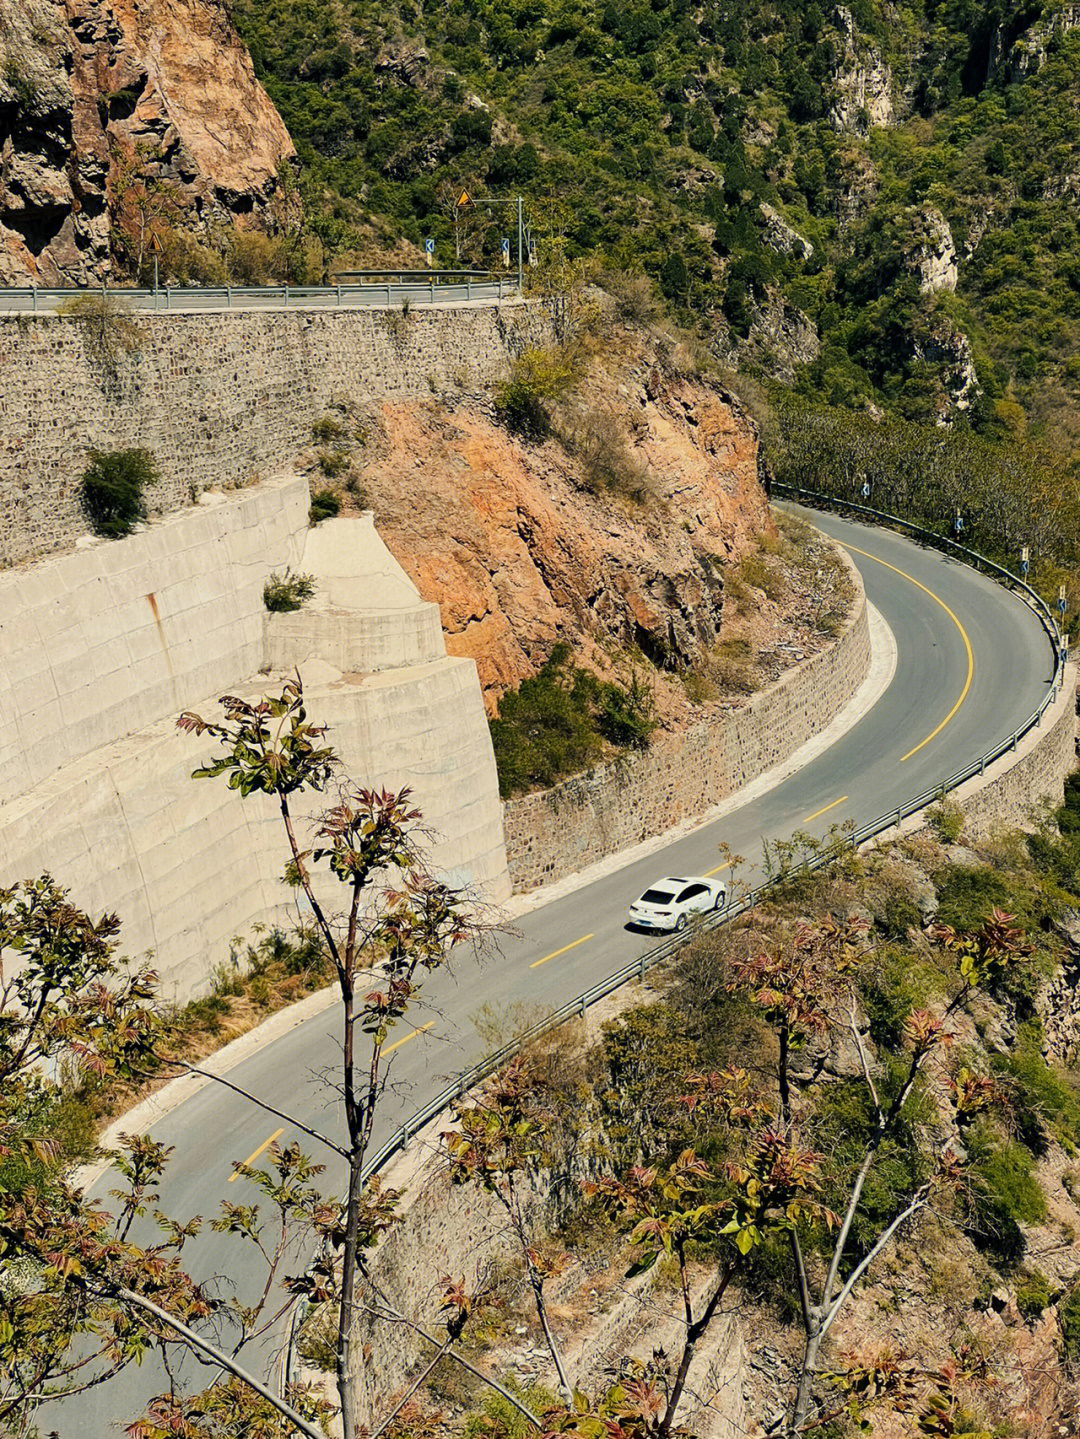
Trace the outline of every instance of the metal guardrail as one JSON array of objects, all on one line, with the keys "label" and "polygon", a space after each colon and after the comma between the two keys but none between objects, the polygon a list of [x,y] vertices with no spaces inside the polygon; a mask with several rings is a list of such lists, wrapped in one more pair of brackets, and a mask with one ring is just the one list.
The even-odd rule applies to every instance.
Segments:
[{"label": "metal guardrail", "polygon": [[438,305],[467,302],[496,303],[519,296],[517,281],[511,278],[465,275],[444,282],[433,277],[317,286],[232,286],[164,288],[110,287],[51,288],[37,287],[0,287],[0,312],[53,315],[81,297],[119,298],[137,310],[163,313],[193,310],[388,307],[404,305]]},{"label": "metal guardrail", "polygon": [[[819,852],[791,870],[769,878],[732,903],[665,940],[565,1004],[459,1076],[404,1123],[363,1166],[364,1182],[382,1169],[421,1130],[469,1090],[491,1076],[531,1042],[573,1018],[583,1016],[591,1006],[633,980],[643,980],[647,973],[701,934],[727,924],[756,907],[769,891],[796,873],[810,873],[833,863],[839,854],[875,838],[984,771],[988,765],[1017,747],[1021,737],[1040,724],[1043,714],[1053,704],[1064,681],[1065,657],[1056,620],[1044,601],[1023,579],[966,547],[911,522],[830,495],[775,483],[773,489],[817,506],[843,508],[910,531],[935,545],[960,554],[975,567],[985,567],[997,578],[1019,591],[1039,616],[1052,648],[1055,672],[1050,687],[1037,709],[1009,736],[939,784],[848,834],[838,845]],[[295,1310],[282,1369],[283,1383],[290,1378],[293,1339],[301,1321]]]}]

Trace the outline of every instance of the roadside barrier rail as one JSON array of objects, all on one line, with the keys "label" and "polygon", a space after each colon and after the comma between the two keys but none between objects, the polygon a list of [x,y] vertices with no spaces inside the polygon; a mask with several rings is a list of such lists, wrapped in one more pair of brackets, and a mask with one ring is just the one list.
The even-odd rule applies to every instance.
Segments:
[{"label": "roadside barrier rail", "polygon": [[411,277],[376,279],[322,286],[240,286],[141,288],[137,287],[0,287],[0,312],[51,315],[83,297],[118,298],[137,310],[155,312],[179,312],[192,310],[387,307],[405,305],[439,305],[468,302],[497,303],[520,295],[515,279],[455,272],[453,279]]},{"label": "roadside barrier rail", "polygon": [[[834,862],[842,852],[859,846],[889,830],[985,770],[987,766],[1016,748],[1022,736],[1041,724],[1043,714],[1055,702],[1065,677],[1065,655],[1057,622],[1042,598],[1021,578],[977,552],[925,528],[886,513],[848,502],[840,497],[775,483],[772,490],[814,506],[856,512],[892,527],[900,527],[939,547],[962,555],[965,561],[985,570],[1021,594],[1040,618],[1053,652],[1053,680],[1037,709],[1012,733],[949,778],[860,827],[786,871],[770,877],[722,909],[672,935],[540,1020],[489,1056],[470,1067],[408,1119],[365,1164],[362,1177],[367,1181],[408,1145],[413,1137],[471,1089],[491,1076],[532,1042],[573,1018],[584,1016],[589,1008],[633,980],[643,980],[649,971],[666,961],[696,937],[731,922],[754,908],[771,890],[798,874],[813,872]],[[303,1314],[295,1312],[283,1363],[283,1383],[291,1374],[293,1340]]]}]

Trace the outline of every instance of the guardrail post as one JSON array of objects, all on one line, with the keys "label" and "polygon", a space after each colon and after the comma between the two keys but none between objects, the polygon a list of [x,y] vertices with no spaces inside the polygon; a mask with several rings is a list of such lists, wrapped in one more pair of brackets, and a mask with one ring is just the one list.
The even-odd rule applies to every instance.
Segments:
[{"label": "guardrail post", "polygon": [[1017,748],[1018,740],[1018,736],[1016,732],[1013,733],[1011,747],[1014,752]]},{"label": "guardrail post", "polygon": [[580,996],[580,1005],[579,1012],[581,1017],[585,1017],[587,1006],[586,1001],[584,996]]},{"label": "guardrail post", "polygon": [[386,286],[386,297],[387,307],[389,308],[391,304],[391,284],[388,282]]},{"label": "guardrail post", "polygon": [[433,279],[429,281],[430,297],[430,302],[434,305],[434,283]]},{"label": "guardrail post", "polygon": [[471,278],[467,278],[466,284],[467,294],[467,300],[471,301],[472,295]]},{"label": "guardrail post", "polygon": [[645,952],[643,952],[639,958],[639,979],[644,980],[646,971]]},{"label": "guardrail post", "polygon": [[982,776],[985,772],[985,756],[980,756],[979,767],[980,765],[979,772]]},{"label": "guardrail post", "polygon": [[339,308],[342,303],[342,287],[340,283],[336,286],[336,303]]},{"label": "guardrail post", "polygon": [[289,287],[287,284],[283,287],[284,289],[284,307],[287,308],[288,306],[289,294]]},{"label": "guardrail post", "polygon": [[37,288],[36,285],[33,289],[33,313],[37,315],[38,309],[38,299]]},{"label": "guardrail post", "polygon": [[167,286],[165,291],[166,303],[166,310],[171,309],[171,291]]}]

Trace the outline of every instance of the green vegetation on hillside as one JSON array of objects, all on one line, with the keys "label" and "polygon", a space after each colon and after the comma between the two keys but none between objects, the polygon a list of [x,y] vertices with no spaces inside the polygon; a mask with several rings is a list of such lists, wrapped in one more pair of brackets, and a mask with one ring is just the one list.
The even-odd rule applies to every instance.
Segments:
[{"label": "green vegetation on hillside", "polygon": [[[800,385],[833,404],[884,404],[909,418],[933,419],[955,382],[950,337],[962,330],[969,337],[981,392],[971,395],[970,423],[991,434],[1043,431],[1071,455],[1080,371],[1080,240],[1075,209],[1080,153],[1075,117],[1080,71],[1080,36],[1054,24],[1055,5],[920,1],[889,14],[878,0],[859,0],[845,11],[815,4],[656,0],[618,7],[609,0],[460,0],[374,5],[368,0],[234,0],[233,15],[301,153],[309,224],[331,254],[434,235],[440,260],[494,264],[512,212],[474,212],[464,224],[453,203],[462,188],[487,197],[524,193],[542,258],[553,246],[652,275],[673,307],[709,330],[744,337],[769,305],[797,306],[817,327],[823,347]],[[931,206],[950,224],[960,259],[958,290],[921,294],[917,274],[919,218]],[[887,66],[886,89],[896,111],[892,127],[876,128],[844,98],[846,83]],[[1008,54],[1036,26],[1046,37],[1042,68],[1022,76]],[[762,201],[776,209],[815,249],[771,243]],[[768,326],[755,357],[768,368],[770,339]]]},{"label": "green vegetation on hillside", "polygon": [[601,681],[593,672],[572,663],[570,645],[560,641],[537,674],[503,696],[498,715],[490,724],[502,796],[507,797],[528,789],[547,786],[598,761],[607,753],[647,747],[653,728],[651,691],[635,673],[625,685],[612,681]]}]

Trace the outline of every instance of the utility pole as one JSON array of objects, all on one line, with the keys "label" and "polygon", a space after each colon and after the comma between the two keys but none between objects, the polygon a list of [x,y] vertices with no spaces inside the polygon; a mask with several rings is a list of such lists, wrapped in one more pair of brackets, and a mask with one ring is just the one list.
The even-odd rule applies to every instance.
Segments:
[{"label": "utility pole", "polygon": [[523,195],[501,199],[474,199],[464,189],[456,205],[460,208],[482,205],[493,207],[505,204],[514,204],[516,211],[517,233],[517,264],[519,295],[523,290],[523,252],[524,240]]}]

